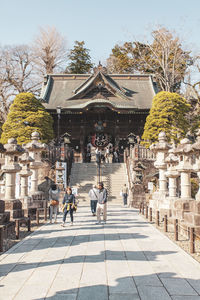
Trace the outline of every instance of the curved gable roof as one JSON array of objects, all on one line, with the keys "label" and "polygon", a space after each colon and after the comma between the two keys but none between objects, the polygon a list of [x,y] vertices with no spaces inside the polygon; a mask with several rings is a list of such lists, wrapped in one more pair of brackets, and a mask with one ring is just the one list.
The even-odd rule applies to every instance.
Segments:
[{"label": "curved gable roof", "polygon": [[[86,74],[53,74],[47,75],[43,84],[41,95],[41,99],[43,100],[46,109],[56,109],[57,106],[61,106],[64,109],[81,109],[87,106],[88,103],[92,104],[92,100],[95,103],[99,101],[99,103],[111,103],[115,108],[134,109],[151,109],[152,99],[156,92],[151,76],[147,75],[119,74],[114,74],[108,75],[101,72],[92,75]],[[90,98],[88,92],[96,85],[94,84],[98,77],[105,84],[105,88],[109,90],[110,94],[105,100],[103,96],[99,98],[98,95],[94,98]]]}]

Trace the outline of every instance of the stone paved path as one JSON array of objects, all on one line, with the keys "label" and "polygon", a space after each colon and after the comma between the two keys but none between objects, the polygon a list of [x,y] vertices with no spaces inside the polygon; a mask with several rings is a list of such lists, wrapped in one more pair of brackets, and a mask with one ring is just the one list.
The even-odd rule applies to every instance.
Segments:
[{"label": "stone paved path", "polygon": [[94,225],[94,218],[89,214],[89,209],[85,207],[79,208],[79,212],[75,216],[75,225],[63,228],[58,224],[47,224],[15,246],[6,253],[0,257],[0,299],[13,299],[24,300],[35,299],[98,300],[139,300],[200,300],[200,264],[193,259],[161,233],[140,217],[136,211],[118,207],[110,206],[108,214],[108,221],[106,225]]}]

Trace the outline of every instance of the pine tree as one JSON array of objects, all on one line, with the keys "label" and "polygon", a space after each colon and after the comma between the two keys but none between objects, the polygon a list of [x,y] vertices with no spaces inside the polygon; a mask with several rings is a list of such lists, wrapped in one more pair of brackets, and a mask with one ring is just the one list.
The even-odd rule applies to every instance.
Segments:
[{"label": "pine tree", "polygon": [[162,91],[164,92],[160,92],[153,98],[152,107],[148,116],[147,117],[142,138],[143,140],[142,144],[143,144],[147,147],[158,140],[158,136],[161,131],[165,131],[167,137],[169,141],[173,139],[176,143],[183,137],[184,137],[187,132],[189,128],[189,122],[186,115],[190,110],[191,108],[190,104],[188,104],[185,98],[176,93],[166,92]]},{"label": "pine tree", "polygon": [[3,124],[2,128],[1,143],[5,144],[9,138],[16,138],[18,143],[22,145],[24,143],[31,141],[31,134],[35,131],[39,132],[41,139],[41,141],[46,143],[53,138],[53,120],[50,114],[46,111],[44,107],[38,99],[31,93],[19,93],[15,98],[10,108],[6,122]]},{"label": "pine tree", "polygon": [[93,65],[91,62],[91,58],[89,54],[90,50],[84,47],[85,43],[84,41],[78,42],[80,41],[75,41],[75,44],[73,49],[71,50],[69,55],[68,56],[71,61],[68,66],[66,70],[66,73],[79,74],[84,74],[89,73],[93,66]]}]

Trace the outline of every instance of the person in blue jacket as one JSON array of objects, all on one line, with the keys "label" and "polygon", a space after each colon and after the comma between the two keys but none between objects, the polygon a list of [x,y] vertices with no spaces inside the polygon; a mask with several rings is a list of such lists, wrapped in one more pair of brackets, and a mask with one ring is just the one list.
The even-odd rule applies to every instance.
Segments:
[{"label": "person in blue jacket", "polygon": [[75,197],[72,193],[72,189],[69,187],[67,187],[66,190],[66,192],[63,199],[63,203],[62,201],[64,207],[63,214],[63,222],[61,226],[65,227],[65,223],[68,212],[70,213],[71,223],[72,226],[73,224],[73,214],[75,206]]}]

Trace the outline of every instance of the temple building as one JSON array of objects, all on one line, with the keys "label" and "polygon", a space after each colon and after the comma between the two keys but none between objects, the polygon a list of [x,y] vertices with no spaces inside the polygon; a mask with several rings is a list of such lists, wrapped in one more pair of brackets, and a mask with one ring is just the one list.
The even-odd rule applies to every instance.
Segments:
[{"label": "temple building", "polygon": [[[55,135],[61,137],[65,134],[70,137],[71,147],[85,159],[87,148],[89,144],[95,147],[105,148],[108,144],[118,149],[121,155],[128,143],[127,136],[131,133],[138,137],[141,137],[146,119],[152,104],[152,100],[156,92],[156,87],[151,75],[117,74],[108,74],[106,69],[100,64],[94,70],[93,74],[51,74],[46,76],[42,86],[41,98],[45,107],[54,119],[54,125]],[[58,109],[61,111],[58,116]]]}]

